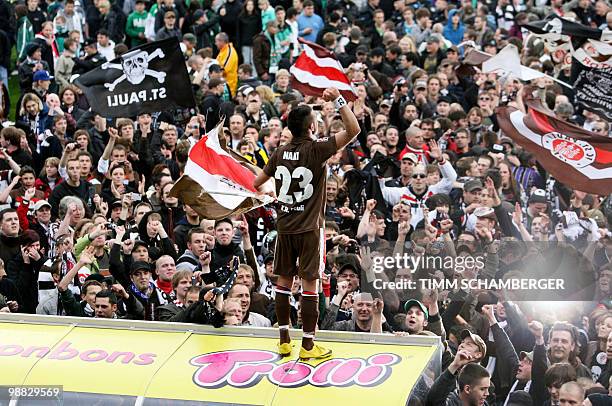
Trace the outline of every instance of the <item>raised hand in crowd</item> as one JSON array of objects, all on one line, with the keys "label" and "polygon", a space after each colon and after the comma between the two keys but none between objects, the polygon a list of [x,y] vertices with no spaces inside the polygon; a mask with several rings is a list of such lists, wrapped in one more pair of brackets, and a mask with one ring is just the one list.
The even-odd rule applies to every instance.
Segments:
[{"label": "raised hand in crowd", "polygon": [[529,323],[528,324],[529,331],[532,333],[536,341],[536,345],[543,345],[544,343],[544,328],[541,322],[537,321],[534,320]]}]

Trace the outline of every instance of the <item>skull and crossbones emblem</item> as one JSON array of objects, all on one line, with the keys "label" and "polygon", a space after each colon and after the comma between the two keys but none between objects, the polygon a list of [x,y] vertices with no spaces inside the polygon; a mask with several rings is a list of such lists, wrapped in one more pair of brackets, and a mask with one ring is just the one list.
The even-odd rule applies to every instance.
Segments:
[{"label": "skull and crossbones emblem", "polygon": [[111,91],[115,89],[118,84],[126,80],[132,84],[139,84],[148,76],[155,78],[160,84],[165,82],[166,72],[160,72],[149,69],[148,65],[150,61],[156,58],[163,58],[166,56],[160,48],[151,53],[144,51],[134,51],[122,55],[120,64],[107,62],[100,67],[103,69],[115,69],[122,70],[123,74],[117,78],[113,83],[106,83],[103,85]]}]

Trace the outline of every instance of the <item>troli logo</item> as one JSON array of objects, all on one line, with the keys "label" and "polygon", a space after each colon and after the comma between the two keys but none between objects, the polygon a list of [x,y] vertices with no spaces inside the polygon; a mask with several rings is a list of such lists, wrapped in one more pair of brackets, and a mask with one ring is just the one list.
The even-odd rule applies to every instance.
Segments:
[{"label": "troli logo", "polygon": [[381,353],[373,355],[366,359],[358,358],[334,358],[323,362],[314,367],[305,363],[292,361],[281,364],[275,363],[281,359],[279,355],[273,352],[260,350],[233,350],[209,353],[197,356],[191,359],[190,364],[199,367],[194,374],[193,379],[197,385],[206,388],[218,388],[228,385],[238,388],[248,388],[256,385],[265,377],[272,383],[281,387],[297,387],[308,385],[320,387],[357,385],[367,387],[377,386],[386,380],[392,372],[391,366],[397,364],[401,359],[398,355],[387,353]]}]

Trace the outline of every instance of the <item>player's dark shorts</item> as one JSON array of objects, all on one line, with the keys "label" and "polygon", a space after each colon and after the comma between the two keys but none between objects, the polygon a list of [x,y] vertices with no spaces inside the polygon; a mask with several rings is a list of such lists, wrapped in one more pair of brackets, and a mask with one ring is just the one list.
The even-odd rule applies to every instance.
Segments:
[{"label": "player's dark shorts", "polygon": [[325,250],[324,230],[322,229],[296,234],[277,234],[276,245],[274,256],[274,274],[281,276],[292,276],[299,275],[300,278],[307,280],[318,280],[324,268],[324,263],[323,258]]}]

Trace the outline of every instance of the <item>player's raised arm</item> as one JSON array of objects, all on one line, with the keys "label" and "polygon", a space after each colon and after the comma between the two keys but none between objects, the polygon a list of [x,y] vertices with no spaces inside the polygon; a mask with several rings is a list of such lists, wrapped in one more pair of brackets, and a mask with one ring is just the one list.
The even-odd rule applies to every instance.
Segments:
[{"label": "player's raised arm", "polygon": [[337,88],[329,88],[324,91],[323,96],[324,100],[334,102],[336,109],[338,109],[341,115],[343,124],[345,125],[345,130],[340,132],[335,135],[338,150],[344,147],[351,142],[360,132],[360,126],[353,112],[349,107],[345,99],[341,95]]}]

